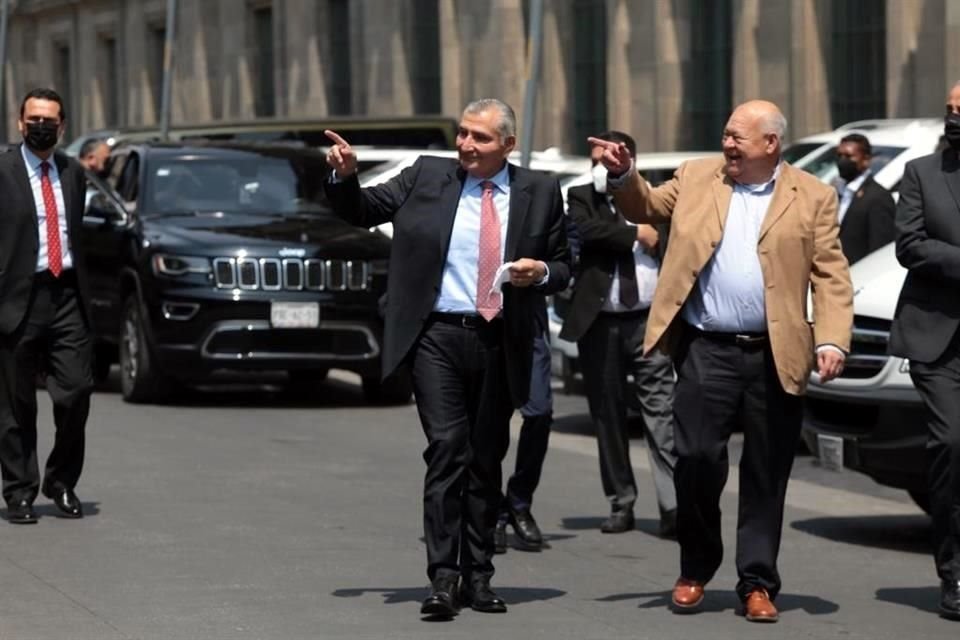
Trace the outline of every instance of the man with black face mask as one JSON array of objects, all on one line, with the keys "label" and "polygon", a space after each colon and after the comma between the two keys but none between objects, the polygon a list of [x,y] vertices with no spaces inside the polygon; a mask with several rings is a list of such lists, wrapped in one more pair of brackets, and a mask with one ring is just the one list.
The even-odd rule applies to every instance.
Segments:
[{"label": "man with black face mask", "polygon": [[[60,96],[50,89],[34,89],[22,101],[18,125],[24,141],[18,149],[0,156],[0,230],[0,390],[0,464],[8,522],[27,525],[37,521],[32,504],[39,491],[52,500],[63,518],[82,518],[82,505],[73,491],[81,472],[84,456],[84,434],[93,383],[91,370],[92,346],[89,327],[83,247],[77,240],[82,226],[85,180],[81,165],[54,149],[64,130],[66,116]],[[39,369],[46,373],[47,387],[52,400],[56,433],[41,485],[36,449],[37,394],[34,383]]]},{"label": "man with black face mask", "polygon": [[933,521],[935,566],[941,582],[940,615],[960,621],[960,241],[960,82],[949,93],[946,107],[945,136],[950,146],[939,152],[913,160],[906,165],[896,215],[896,245],[898,261],[909,270],[899,299],[890,335],[889,349],[892,354],[909,359],[911,378],[926,407],[928,475]]},{"label": "man with black face mask", "polygon": [[894,223],[895,203],[890,193],[873,179],[869,171],[872,155],[872,148],[868,139],[863,134],[851,133],[842,138],[837,150],[837,164],[839,176],[844,181],[839,193],[838,219],[840,224],[840,237],[843,253],[851,265],[870,253],[894,241]]}]

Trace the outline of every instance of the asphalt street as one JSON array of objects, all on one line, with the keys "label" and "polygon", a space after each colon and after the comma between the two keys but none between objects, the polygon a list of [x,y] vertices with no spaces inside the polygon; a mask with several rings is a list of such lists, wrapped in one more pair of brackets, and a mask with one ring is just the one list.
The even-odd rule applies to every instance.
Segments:
[{"label": "asphalt street", "polygon": [[[656,502],[641,438],[632,440],[639,484],[638,531],[604,536],[597,527],[608,510],[601,491],[595,445],[582,396],[557,396],[557,424],[534,509],[551,547],[538,554],[513,550],[498,558],[494,585],[510,605],[505,616],[466,611],[450,622],[425,622],[417,613],[427,585],[421,523],[422,436],[414,407],[364,407],[357,382],[339,375],[308,395],[290,396],[277,387],[234,387],[190,394],[171,406],[128,406],[117,395],[115,378],[94,396],[85,473],[77,490],[88,516],[78,522],[57,518],[47,499],[38,499],[39,524],[27,527],[0,522],[0,640],[411,638],[865,638],[956,638],[960,627],[934,615],[938,589],[928,548],[929,522],[905,496],[851,473],[820,470],[806,455],[798,459],[789,494],[781,557],[781,621],[775,626],[750,624],[735,614],[733,547],[728,546],[723,569],[709,586],[705,611],[693,616],[675,616],[666,607],[679,566],[676,544],[656,538]],[[726,541],[733,541],[737,492],[735,469],[723,500]],[[49,450],[52,429],[48,398],[40,395],[41,457]]]}]

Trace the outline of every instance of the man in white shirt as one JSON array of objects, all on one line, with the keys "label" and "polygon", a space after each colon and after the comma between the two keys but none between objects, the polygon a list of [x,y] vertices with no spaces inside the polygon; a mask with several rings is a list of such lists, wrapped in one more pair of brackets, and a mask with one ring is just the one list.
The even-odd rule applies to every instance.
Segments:
[{"label": "man in white shirt", "polygon": [[[616,208],[606,190],[606,171],[599,161],[603,148],[593,147],[595,183],[568,190],[569,213],[581,237],[580,269],[561,337],[578,343],[579,357],[591,415],[597,431],[601,476],[604,492],[611,505],[611,515],[600,525],[603,533],[620,533],[635,528],[634,507],[637,491],[629,454],[628,405],[640,404],[660,511],[659,535],[674,538],[676,529],[676,496],[673,483],[674,466],[672,409],[674,376],[670,357],[658,352],[643,356],[643,340],[649,311],[657,281],[661,251],[664,244],[655,226],[629,224]],[[611,131],[597,137],[625,144],[633,156],[636,142],[626,133]]]}]

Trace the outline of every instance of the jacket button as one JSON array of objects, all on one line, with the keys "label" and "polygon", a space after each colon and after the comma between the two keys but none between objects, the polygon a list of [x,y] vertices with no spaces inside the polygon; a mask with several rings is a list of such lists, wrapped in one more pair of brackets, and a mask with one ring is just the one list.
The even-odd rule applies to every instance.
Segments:
[{"label": "jacket button", "polygon": [[710,245],[712,249],[713,248],[716,248],[718,244],[716,241],[711,241]]},{"label": "jacket button", "polygon": [[680,300],[678,300],[675,302],[676,306],[682,306],[682,301]]},{"label": "jacket button", "polygon": [[696,278],[699,274],[699,271],[697,270],[692,270],[692,276]]}]

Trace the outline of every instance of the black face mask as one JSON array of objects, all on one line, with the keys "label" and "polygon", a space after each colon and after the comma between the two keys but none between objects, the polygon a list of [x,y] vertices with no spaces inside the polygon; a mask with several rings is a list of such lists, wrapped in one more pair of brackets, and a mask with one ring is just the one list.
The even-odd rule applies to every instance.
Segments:
[{"label": "black face mask", "polygon": [[944,136],[951,147],[956,151],[960,151],[960,114],[950,113],[945,116]]},{"label": "black face mask", "polygon": [[52,148],[57,144],[59,124],[52,122],[43,121],[41,122],[26,122],[26,133],[23,138],[29,148],[36,151],[44,152]]},{"label": "black face mask", "polygon": [[839,176],[845,181],[849,182],[857,177],[860,173],[859,168],[854,160],[844,157],[837,160],[837,164]]}]

